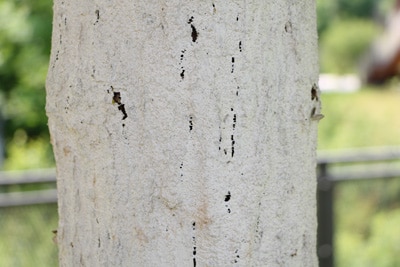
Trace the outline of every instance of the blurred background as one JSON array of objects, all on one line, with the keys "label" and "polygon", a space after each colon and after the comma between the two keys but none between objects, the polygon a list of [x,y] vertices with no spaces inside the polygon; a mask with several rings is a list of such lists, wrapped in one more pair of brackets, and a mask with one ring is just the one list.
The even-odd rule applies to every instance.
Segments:
[{"label": "blurred background", "polygon": [[[400,129],[400,85],[399,81],[400,63],[400,0],[317,0],[320,65],[321,74],[319,84],[322,93],[323,113],[325,117],[319,124],[319,164],[318,168],[319,234],[318,251],[322,266],[359,267],[391,267],[400,266]],[[45,114],[45,91],[44,87],[50,52],[52,15],[52,0],[0,0],[0,260],[0,266],[57,266],[57,248],[52,240],[57,226],[57,215],[54,164]]]}]

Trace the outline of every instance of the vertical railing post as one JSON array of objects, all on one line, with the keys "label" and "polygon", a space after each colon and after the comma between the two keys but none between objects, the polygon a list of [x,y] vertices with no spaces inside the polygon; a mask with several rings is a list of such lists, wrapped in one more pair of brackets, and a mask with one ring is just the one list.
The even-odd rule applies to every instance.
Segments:
[{"label": "vertical railing post", "polygon": [[4,161],[5,149],[4,134],[4,122],[2,114],[0,109],[0,170],[2,169]]},{"label": "vertical railing post", "polygon": [[328,168],[328,163],[320,163],[318,173],[317,207],[318,213],[318,225],[317,246],[317,250],[319,261],[319,267],[334,267],[333,250],[333,217],[333,195],[334,183],[329,179]]}]

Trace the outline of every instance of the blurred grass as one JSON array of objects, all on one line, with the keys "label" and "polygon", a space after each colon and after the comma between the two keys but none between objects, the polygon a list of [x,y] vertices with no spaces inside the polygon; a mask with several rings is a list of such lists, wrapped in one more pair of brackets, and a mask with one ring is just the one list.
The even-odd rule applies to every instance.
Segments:
[{"label": "blurred grass", "polygon": [[360,147],[383,146],[400,146],[400,121],[398,117],[400,114],[400,90],[393,89],[387,90],[366,88],[356,93],[323,93],[321,97],[322,101],[322,113],[326,116],[319,124],[318,150],[339,149]]},{"label": "blurred grass", "polygon": [[5,267],[25,267],[48,266],[54,267],[58,266],[57,245],[52,241],[53,235],[52,230],[57,229],[57,208],[56,204],[41,205],[17,207],[1,208],[0,211],[0,266]]},{"label": "blurred grass", "polygon": [[400,266],[400,220],[400,203],[399,199],[400,185],[400,178],[395,178],[391,179],[382,179],[363,181],[352,181],[339,183],[335,188],[335,262],[337,267],[345,267],[349,266],[356,267],[393,267]]}]

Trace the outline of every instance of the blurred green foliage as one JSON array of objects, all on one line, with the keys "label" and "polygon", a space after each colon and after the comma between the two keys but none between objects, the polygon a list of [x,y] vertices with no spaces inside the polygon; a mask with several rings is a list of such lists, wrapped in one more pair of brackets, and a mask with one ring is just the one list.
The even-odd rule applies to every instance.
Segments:
[{"label": "blurred green foliage", "polygon": [[400,209],[398,192],[400,191],[400,178],[374,180],[361,182],[357,181],[345,182],[339,183],[336,187],[336,206],[335,210],[336,218],[335,223],[336,231],[335,246],[336,266],[375,267],[375,266],[392,267],[400,266],[400,230]]},{"label": "blurred green foliage", "polygon": [[[52,0],[0,0],[0,116],[5,120],[4,135],[6,142],[6,159],[3,169],[20,169],[50,167],[54,165],[49,138],[45,113],[45,92],[44,87],[50,50],[51,26],[52,14],[51,10]],[[400,266],[398,255],[400,242],[399,179],[381,181],[339,183],[336,192],[336,231],[337,266]],[[400,125],[394,114],[398,114],[399,93],[395,91],[378,92],[370,90],[350,95],[323,95],[323,112],[327,117],[320,122],[319,141],[320,149],[334,149],[358,146],[399,145]],[[379,28],[373,24],[373,18],[378,18],[393,5],[394,0],[317,0],[318,24],[318,32],[320,36],[321,62],[321,70],[328,72],[354,72],[357,68],[358,61],[371,40],[378,33]],[[6,245],[0,249],[3,253],[0,258],[8,261],[0,262],[0,266],[55,266],[55,248],[48,241],[52,239],[47,225],[55,228],[57,216],[54,206],[42,218],[38,210],[31,210],[15,215],[12,210],[2,213],[2,240]],[[35,258],[22,258],[18,251],[13,251],[13,247],[34,251]],[[29,224],[16,224],[15,220]],[[32,232],[41,233],[35,237]],[[6,214],[10,215],[4,220]],[[19,240],[14,236],[20,236]]]},{"label": "blurred green foliage", "polygon": [[373,16],[375,11],[378,4],[378,1],[374,0],[336,0],[337,1],[332,1],[337,3],[339,13],[340,12],[341,17],[350,17],[369,18]]},{"label": "blurred green foliage", "polygon": [[370,20],[380,18],[389,12],[394,7],[395,0],[382,0],[378,1],[372,0],[317,0],[317,10],[318,28],[318,32],[320,36],[337,20],[355,20],[353,19]]},{"label": "blurred green foliage", "polygon": [[45,115],[45,92],[44,87],[50,51],[52,18],[51,1],[45,0],[0,0],[0,116],[4,121],[4,130],[3,134],[6,145],[6,160],[3,165],[4,169],[20,169],[46,167],[54,165],[51,148],[48,144],[49,136],[47,126],[47,119]]},{"label": "blurred green foliage", "polygon": [[364,56],[367,52],[373,41],[382,31],[382,25],[377,24],[377,21],[382,21],[386,15],[394,5],[394,0],[384,0],[380,1],[370,0],[334,0],[330,1],[324,0],[317,0],[318,26],[318,30],[320,41],[320,68],[322,73],[358,73]]},{"label": "blurred green foliage", "polygon": [[380,32],[380,29],[377,24],[370,20],[362,19],[353,19],[351,20],[335,20],[327,30],[325,31],[320,40],[320,71],[323,73],[336,73],[341,74],[358,72],[357,68],[360,60],[370,46],[372,42]]},{"label": "blurred green foliage", "polygon": [[[51,41],[52,13],[51,9],[52,1],[48,0],[0,0],[0,120],[4,120],[1,135],[5,140],[6,148],[5,152],[6,159],[2,167],[6,170],[40,168],[54,166],[54,162],[49,137],[45,112],[45,80],[49,58]],[[52,230],[57,228],[57,209],[55,204],[49,205],[39,205],[31,207],[19,207],[1,208],[0,213],[0,266],[24,267],[29,266],[57,266],[57,247],[52,241]],[[23,190],[33,190],[32,186],[23,186]]]}]

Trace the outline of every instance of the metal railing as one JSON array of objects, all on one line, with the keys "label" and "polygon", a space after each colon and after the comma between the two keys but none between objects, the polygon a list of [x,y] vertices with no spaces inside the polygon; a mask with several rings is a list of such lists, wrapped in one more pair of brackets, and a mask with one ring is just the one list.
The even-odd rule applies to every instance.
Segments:
[{"label": "metal railing", "polygon": [[[56,189],[46,189],[44,190],[24,191],[8,192],[0,191],[0,207],[4,207],[19,206],[39,204],[52,203],[57,203],[57,193]],[[0,172],[0,189],[4,189],[4,188],[17,185],[32,184],[42,184],[47,183],[54,184],[56,181],[55,169],[38,169],[40,170],[22,171],[16,171]]]},{"label": "metal railing", "polygon": [[[317,249],[320,265],[320,267],[334,267],[334,261],[333,239],[334,231],[334,195],[333,195],[335,184],[342,181],[365,179],[375,179],[400,177],[400,147],[389,147],[387,148],[376,148],[340,151],[333,153],[320,152],[318,155],[318,166],[317,170],[318,188],[317,192],[318,212],[318,240]],[[0,207],[21,206],[34,204],[57,203],[57,194],[55,189],[47,189],[45,190],[4,193],[0,193]],[[15,185],[30,184],[55,183],[56,177],[54,169],[17,172],[0,172],[0,189],[4,187]]]},{"label": "metal railing", "polygon": [[319,259],[320,267],[334,267],[334,246],[333,242],[334,230],[334,188],[336,183],[344,181],[368,179],[378,179],[400,177],[400,147],[385,147],[379,148],[357,149],[325,153],[321,151],[318,155],[318,167],[317,171],[318,185],[317,195],[318,211],[318,239],[317,250]]}]

